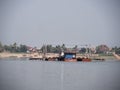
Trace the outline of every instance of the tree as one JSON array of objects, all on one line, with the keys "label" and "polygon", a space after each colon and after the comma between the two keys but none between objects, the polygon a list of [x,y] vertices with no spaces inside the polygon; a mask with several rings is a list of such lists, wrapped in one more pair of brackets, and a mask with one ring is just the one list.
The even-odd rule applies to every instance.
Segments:
[{"label": "tree", "polygon": [[112,48],[112,52],[113,50],[116,54],[120,54],[120,47],[114,46],[116,47]]},{"label": "tree", "polygon": [[0,41],[0,52],[3,52],[4,49],[2,43]]},{"label": "tree", "polygon": [[24,45],[21,44],[19,48],[20,50],[20,52],[27,52],[27,47],[28,46]]},{"label": "tree", "polygon": [[44,45],[41,47],[41,51],[44,53],[48,52],[47,51],[46,45]]},{"label": "tree", "polygon": [[52,45],[47,45],[46,48],[47,48],[47,52],[50,53],[52,52],[52,47],[53,49]]},{"label": "tree", "polygon": [[78,47],[77,45],[76,45],[72,48],[76,50]]},{"label": "tree", "polygon": [[15,42],[12,46],[12,52],[16,52],[17,50],[17,43]]},{"label": "tree", "polygon": [[64,43],[61,47],[62,50],[65,51],[68,49],[66,47]]},{"label": "tree", "polygon": [[56,53],[60,53],[62,50],[60,45],[58,45],[54,48],[57,49],[55,51]]},{"label": "tree", "polygon": [[80,52],[78,50],[78,46],[76,45],[72,48],[75,52]]},{"label": "tree", "polygon": [[83,54],[86,53],[86,48],[81,48],[79,52]]}]

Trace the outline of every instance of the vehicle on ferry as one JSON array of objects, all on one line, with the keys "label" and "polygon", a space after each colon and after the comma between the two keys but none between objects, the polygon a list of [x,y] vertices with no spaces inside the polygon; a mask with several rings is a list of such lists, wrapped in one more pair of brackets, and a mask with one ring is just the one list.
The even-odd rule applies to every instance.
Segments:
[{"label": "vehicle on ferry", "polygon": [[59,58],[58,56],[58,61],[72,62],[82,61],[85,62],[90,62],[93,61],[89,58],[82,58],[78,57],[77,59],[76,54],[75,52],[67,52],[63,53],[63,51],[60,56]]}]

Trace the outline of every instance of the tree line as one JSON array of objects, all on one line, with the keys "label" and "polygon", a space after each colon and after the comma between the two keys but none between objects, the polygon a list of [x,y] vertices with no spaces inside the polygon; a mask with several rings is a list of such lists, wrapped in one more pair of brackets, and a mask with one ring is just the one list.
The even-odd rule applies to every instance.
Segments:
[{"label": "tree line", "polygon": [[[74,51],[78,53],[84,54],[85,53],[94,53],[101,54],[105,54],[109,52],[114,52],[118,54],[120,54],[120,47],[116,47],[116,46],[112,48],[110,48],[106,45],[100,45],[96,46],[96,48],[94,50],[88,47],[84,47],[80,48],[76,45],[74,47],[70,48],[66,47],[66,45],[65,44],[53,46],[49,44],[47,45],[43,45],[39,50],[36,48],[34,48],[38,51],[45,53],[45,52],[50,53],[59,53],[63,51]],[[29,49],[27,45],[23,45],[23,44],[18,45],[17,43],[14,43],[10,45],[3,45],[0,41],[0,52],[4,52],[5,51],[13,53],[27,53],[25,52],[29,51]]]},{"label": "tree line", "polygon": [[17,43],[14,43],[10,45],[2,45],[1,41],[0,44],[0,52],[4,52],[5,51],[13,53],[19,53],[23,52],[26,53],[27,51],[27,46],[25,45],[21,45],[23,44],[18,45]]}]

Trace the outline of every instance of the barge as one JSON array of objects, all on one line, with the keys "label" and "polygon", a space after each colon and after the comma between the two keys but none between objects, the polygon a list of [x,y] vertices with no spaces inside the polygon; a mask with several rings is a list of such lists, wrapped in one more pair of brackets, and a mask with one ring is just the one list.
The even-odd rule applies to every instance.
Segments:
[{"label": "barge", "polygon": [[78,57],[77,59],[76,54],[77,53],[71,52],[64,52],[63,54],[63,52],[57,57],[43,57],[45,58],[33,57],[29,58],[29,60],[38,60],[51,61],[59,61],[72,62],[82,61],[85,62],[89,62],[93,61],[89,58],[82,58]]}]

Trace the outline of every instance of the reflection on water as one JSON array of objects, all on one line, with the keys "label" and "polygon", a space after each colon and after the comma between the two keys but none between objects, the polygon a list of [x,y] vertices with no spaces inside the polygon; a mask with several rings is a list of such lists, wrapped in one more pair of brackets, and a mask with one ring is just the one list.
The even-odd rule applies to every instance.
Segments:
[{"label": "reflection on water", "polygon": [[103,62],[58,62],[52,61],[46,62],[48,61],[42,61],[16,60],[0,60],[0,90],[120,90],[120,79],[119,81],[120,75],[120,71],[119,66],[120,68],[120,62],[118,61],[113,61],[111,60]]}]

